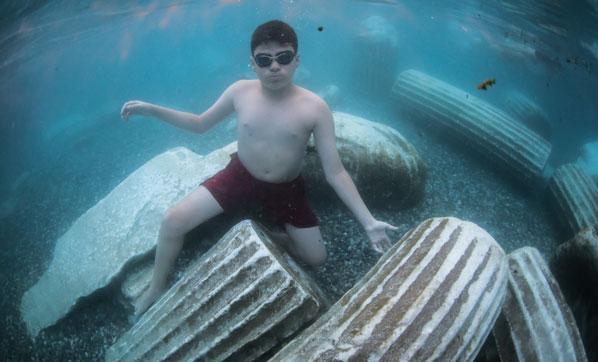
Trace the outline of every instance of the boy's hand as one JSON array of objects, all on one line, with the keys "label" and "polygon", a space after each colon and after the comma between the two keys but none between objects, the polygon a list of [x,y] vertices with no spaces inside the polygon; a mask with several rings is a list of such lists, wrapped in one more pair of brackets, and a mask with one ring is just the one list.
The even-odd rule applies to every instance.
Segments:
[{"label": "boy's hand", "polygon": [[121,116],[126,122],[130,116],[135,115],[149,115],[151,104],[142,101],[134,100],[133,101],[129,101],[124,104],[121,110]]},{"label": "boy's hand", "polygon": [[386,232],[389,231],[394,231],[398,229],[398,228],[394,226],[387,223],[376,220],[370,227],[366,228],[366,232],[370,240],[373,249],[379,253],[383,253],[389,249],[392,246],[389,238]]}]

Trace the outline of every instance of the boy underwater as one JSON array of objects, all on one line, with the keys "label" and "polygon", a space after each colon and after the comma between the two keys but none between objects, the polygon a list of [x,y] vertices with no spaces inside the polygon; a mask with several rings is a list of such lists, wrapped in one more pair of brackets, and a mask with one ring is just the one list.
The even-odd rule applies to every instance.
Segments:
[{"label": "boy underwater", "polygon": [[343,166],[336,148],[333,116],[326,103],[319,96],[293,83],[293,75],[300,62],[296,32],[283,21],[273,20],[258,26],[251,37],[251,65],[258,79],[254,80],[239,80],[228,87],[214,104],[200,115],[183,112],[140,101],[129,101],[122,106],[121,115],[125,120],[134,115],[150,116],[195,133],[203,133],[235,111],[237,116],[238,152],[232,155],[230,163],[221,171],[207,180],[166,212],[160,228],[151,283],[135,307],[135,314],[139,315],[149,308],[166,289],[168,275],[182,247],[185,234],[218,214],[250,210],[252,205],[259,205],[272,222],[284,228],[286,233],[272,234],[274,240],[280,243],[295,258],[311,266],[323,265],[327,257],[317,218],[307,201],[301,171],[308,141],[313,132],[317,150],[327,181],[364,228],[374,250],[381,252],[389,248],[391,244],[386,232],[398,228],[374,218],[362,200],[351,178]]}]

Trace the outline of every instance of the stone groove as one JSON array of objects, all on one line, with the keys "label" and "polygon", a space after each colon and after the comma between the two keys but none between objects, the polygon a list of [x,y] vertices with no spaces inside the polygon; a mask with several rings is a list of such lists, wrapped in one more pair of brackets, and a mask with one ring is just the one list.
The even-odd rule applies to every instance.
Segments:
[{"label": "stone groove", "polygon": [[399,98],[408,113],[418,118],[432,119],[472,142],[480,152],[493,157],[524,180],[533,183],[541,179],[546,164],[551,150],[551,145],[540,136],[504,112],[477,98],[457,88],[421,72],[413,70],[408,70],[401,73],[393,87],[393,94]]},{"label": "stone groove", "polygon": [[598,227],[598,188],[594,182],[581,167],[575,164],[565,164],[558,168],[552,176],[549,182],[549,189],[558,213],[573,235],[584,229],[591,227]]},{"label": "stone groove", "polygon": [[371,360],[412,360],[420,357],[443,360],[471,360],[476,356],[498,315],[505,291],[507,279],[507,269],[504,253],[498,244],[483,230],[473,224],[453,218],[438,218],[428,220],[409,232],[386,253],[372,269],[323,316],[313,325],[292,341],[274,356],[270,361]]},{"label": "stone groove", "polygon": [[537,249],[530,247],[525,247],[515,251],[509,255],[509,282],[500,320],[494,327],[494,335],[501,360],[517,360],[528,361],[545,360],[568,361],[587,361],[583,345],[573,316],[555,280]]},{"label": "stone groove", "polygon": [[325,306],[317,288],[292,260],[278,249],[253,222],[244,221],[234,227],[211,249],[192,265],[178,282],[143,315],[141,319],[106,352],[106,360],[112,361],[131,360],[224,360],[236,356],[243,360],[257,359],[280,342],[280,335],[289,336],[303,328],[319,314]]}]

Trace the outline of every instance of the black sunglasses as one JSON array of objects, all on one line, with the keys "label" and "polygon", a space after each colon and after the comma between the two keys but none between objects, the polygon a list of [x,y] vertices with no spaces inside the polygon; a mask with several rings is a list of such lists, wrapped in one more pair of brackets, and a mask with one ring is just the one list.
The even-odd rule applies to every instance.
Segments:
[{"label": "black sunglasses", "polygon": [[288,50],[276,54],[274,57],[268,54],[261,53],[254,55],[254,59],[256,63],[259,67],[266,67],[270,66],[274,59],[279,65],[287,65],[291,63],[295,56],[293,51]]}]

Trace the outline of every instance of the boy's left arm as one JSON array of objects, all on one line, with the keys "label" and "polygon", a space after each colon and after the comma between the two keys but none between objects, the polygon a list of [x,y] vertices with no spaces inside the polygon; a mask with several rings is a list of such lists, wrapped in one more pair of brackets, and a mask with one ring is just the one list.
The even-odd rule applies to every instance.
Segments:
[{"label": "boy's left arm", "polygon": [[397,230],[396,227],[384,222],[375,219],[366,206],[358,192],[356,187],[350,176],[344,167],[336,148],[336,139],[334,131],[334,122],[331,112],[326,104],[322,101],[318,110],[318,115],[314,129],[314,137],[316,146],[323,168],[327,182],[331,185],[337,194],[354,215],[364,228],[370,240],[373,249],[379,252],[383,252],[391,247],[391,242],[386,233],[389,230]]}]

